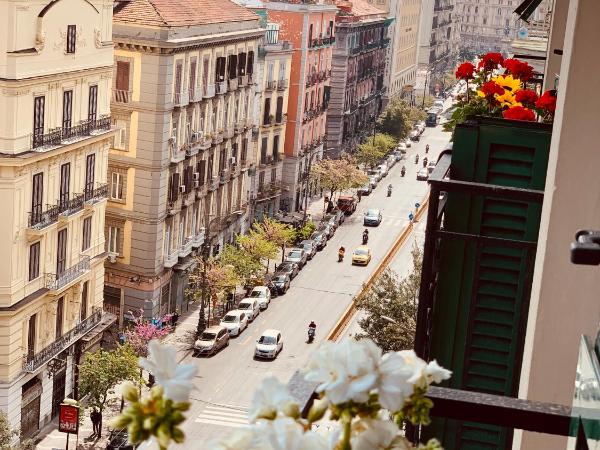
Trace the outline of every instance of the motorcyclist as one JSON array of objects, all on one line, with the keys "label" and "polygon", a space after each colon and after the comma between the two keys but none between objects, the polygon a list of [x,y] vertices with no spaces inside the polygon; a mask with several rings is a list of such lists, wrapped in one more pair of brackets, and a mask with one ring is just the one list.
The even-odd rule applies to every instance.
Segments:
[{"label": "motorcyclist", "polygon": [[419,155],[417,155],[419,154],[415,155],[415,164],[418,164],[419,159]]},{"label": "motorcyclist", "polygon": [[426,151],[427,154],[429,150],[429,144],[427,144],[425,149]]},{"label": "motorcyclist", "polygon": [[392,190],[392,186],[390,183],[388,186],[388,196],[391,196]]},{"label": "motorcyclist", "polygon": [[367,229],[365,229],[362,236],[363,240],[363,245],[367,243],[368,242],[369,232]]},{"label": "motorcyclist", "polygon": [[345,248],[342,246],[341,246],[338,252],[338,260],[340,263],[343,259],[345,252]]},{"label": "motorcyclist", "polygon": [[425,168],[427,165],[428,160],[426,156],[423,160],[423,167]]},{"label": "motorcyclist", "polygon": [[311,321],[308,327],[309,329],[313,328],[312,329],[316,330],[316,326],[317,327],[314,321]]},{"label": "motorcyclist", "polygon": [[403,165],[401,169],[401,176],[404,176],[406,171],[406,169],[404,165]]}]

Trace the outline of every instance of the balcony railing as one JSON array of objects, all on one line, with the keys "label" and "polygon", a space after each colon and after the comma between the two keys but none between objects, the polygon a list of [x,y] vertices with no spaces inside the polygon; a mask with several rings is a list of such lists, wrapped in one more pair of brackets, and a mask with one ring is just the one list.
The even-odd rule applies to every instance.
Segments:
[{"label": "balcony railing", "polygon": [[90,270],[90,257],[86,255],[81,257],[79,262],[63,271],[62,273],[58,274],[49,273],[45,274],[45,287],[52,291],[57,291],[71,283]]},{"label": "balcony railing", "polygon": [[281,79],[277,81],[277,90],[280,91],[284,91],[288,86],[288,81],[284,79]]},{"label": "balcony railing", "polygon": [[275,124],[277,125],[281,125],[286,123],[287,121],[287,114],[276,114],[275,117]]},{"label": "balcony railing", "polygon": [[57,222],[60,211],[58,205],[48,205],[45,211],[39,210],[30,212],[28,220],[28,227],[33,229],[40,230],[56,222]]},{"label": "balcony railing", "polygon": [[246,75],[240,75],[242,76],[238,76],[238,85],[239,87],[243,87],[247,85],[248,83],[248,76]]},{"label": "balcony railing", "polygon": [[231,125],[227,125],[224,129],[224,131],[223,135],[225,139],[231,139],[234,135],[235,131],[234,126],[232,123]]},{"label": "balcony railing", "polygon": [[225,94],[227,91],[227,81],[221,81],[216,84],[216,93],[219,94]]},{"label": "balcony railing", "polygon": [[84,204],[85,200],[85,194],[75,194],[72,198],[59,201],[58,207],[59,209],[59,215],[68,216],[77,212],[83,209]]},{"label": "balcony railing", "polygon": [[123,90],[113,89],[113,94],[112,98],[113,102],[120,103],[128,103],[131,101],[131,97],[132,91],[128,90]]},{"label": "balcony railing", "polygon": [[197,102],[202,100],[202,94],[200,89],[195,87],[189,90],[189,101],[192,102]]},{"label": "balcony railing", "polygon": [[267,80],[265,84],[265,90],[269,91],[274,90],[277,88],[277,81],[273,80]]},{"label": "balcony railing", "polygon": [[193,240],[193,236],[189,236],[185,238],[183,243],[179,252],[179,257],[185,257],[189,255],[191,253],[192,249]]},{"label": "balcony railing", "polygon": [[197,234],[192,237],[192,246],[193,248],[197,248],[201,246],[204,243],[205,239],[205,231],[204,227],[202,227]]},{"label": "balcony railing", "polygon": [[165,254],[163,264],[165,268],[169,268],[174,266],[178,261],[179,255],[179,251],[177,250],[171,250],[169,253]]},{"label": "balcony railing", "polygon": [[108,191],[109,187],[107,183],[101,183],[103,184],[98,184],[96,188],[88,189],[84,190],[84,198],[85,202],[93,203],[108,197]]},{"label": "balcony railing", "polygon": [[230,91],[236,90],[238,87],[238,79],[236,76],[235,78],[229,79],[228,82],[228,87]]},{"label": "balcony railing", "polygon": [[57,339],[51,344],[25,360],[23,366],[23,370],[28,373],[34,372],[45,364],[68,348],[79,339],[100,323],[102,316],[102,309],[95,307],[91,315],[83,320],[72,329]]},{"label": "balcony railing", "polygon": [[260,185],[258,189],[256,197],[257,201],[265,200],[276,196],[281,193],[282,185],[281,181],[275,181]]},{"label": "balcony railing", "polygon": [[215,84],[206,84],[202,86],[202,96],[205,98],[210,98],[214,97],[215,93]]},{"label": "balcony railing", "polygon": [[229,170],[225,169],[220,172],[219,181],[220,184],[224,184],[228,182],[230,178],[230,174]]},{"label": "balcony railing", "polygon": [[60,145],[69,141],[86,138],[91,135],[96,131],[108,131],[111,127],[111,117],[107,115],[94,120],[85,120],[80,122],[76,125],[71,127],[64,127],[51,129],[47,134],[32,134],[31,148],[34,149]]},{"label": "balcony railing", "polygon": [[239,134],[240,133],[244,132],[246,128],[246,122],[243,120],[242,120],[235,123],[235,132]]}]

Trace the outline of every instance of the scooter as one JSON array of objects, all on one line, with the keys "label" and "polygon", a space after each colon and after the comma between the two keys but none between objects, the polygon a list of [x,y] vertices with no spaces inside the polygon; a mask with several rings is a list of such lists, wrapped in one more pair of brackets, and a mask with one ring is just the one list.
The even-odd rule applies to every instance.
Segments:
[{"label": "scooter", "polygon": [[315,337],[316,332],[315,328],[311,327],[309,327],[308,330],[308,343],[312,343]]}]

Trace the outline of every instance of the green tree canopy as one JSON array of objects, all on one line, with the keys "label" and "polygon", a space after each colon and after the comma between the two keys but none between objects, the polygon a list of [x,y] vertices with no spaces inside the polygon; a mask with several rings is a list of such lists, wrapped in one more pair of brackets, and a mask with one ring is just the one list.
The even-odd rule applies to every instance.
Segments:
[{"label": "green tree canopy", "polygon": [[396,98],[391,100],[386,107],[377,120],[377,126],[379,130],[392,136],[397,139],[405,139],[417,121],[424,120],[424,113],[414,106],[412,106],[403,99]]},{"label": "green tree canopy", "polygon": [[278,247],[277,243],[267,239],[255,229],[251,229],[247,235],[237,235],[237,242],[241,249],[245,251],[252,258],[256,261],[263,263],[261,261],[273,259],[277,254]]},{"label": "green tree canopy", "polygon": [[358,162],[368,167],[373,167],[378,164],[381,159],[386,155],[386,151],[383,150],[379,147],[373,144],[373,142],[370,138],[366,143],[360,144],[355,155]]},{"label": "green tree canopy", "polygon": [[236,274],[242,283],[254,275],[261,271],[263,267],[261,263],[255,259],[250,254],[240,247],[230,244],[226,244],[219,256],[219,260],[222,265],[229,265],[233,267]]},{"label": "green tree canopy", "polygon": [[256,234],[268,242],[273,243],[282,249],[282,262],[285,256],[285,250],[287,246],[292,244],[296,237],[296,233],[293,227],[287,224],[284,224],[268,217],[261,222],[257,222],[252,226]]},{"label": "green tree canopy", "polygon": [[399,280],[397,274],[390,269],[386,269],[375,281],[366,294],[357,301],[357,309],[365,312],[364,317],[358,321],[363,332],[356,337],[360,338],[367,337],[373,339],[375,343],[385,351],[397,351],[413,348],[416,328],[416,322],[422,263],[422,251],[415,245],[412,251],[413,266],[411,271],[404,279]]},{"label": "green tree canopy", "polygon": [[361,169],[357,167],[357,162],[351,158],[343,158],[339,159],[324,159],[313,165],[311,171],[320,181],[320,185],[330,193],[330,199],[337,193],[348,189],[361,187],[368,182],[368,177]]}]

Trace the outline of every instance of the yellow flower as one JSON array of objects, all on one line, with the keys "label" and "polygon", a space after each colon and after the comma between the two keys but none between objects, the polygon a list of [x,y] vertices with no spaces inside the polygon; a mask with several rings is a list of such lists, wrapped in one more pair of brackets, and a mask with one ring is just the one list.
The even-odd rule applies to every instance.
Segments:
[{"label": "yellow flower", "polygon": [[512,77],[512,75],[500,75],[493,78],[492,79],[495,83],[502,87],[506,91],[514,93],[521,89],[521,84],[520,80]]},{"label": "yellow flower", "polygon": [[500,105],[502,107],[509,106],[507,107],[518,106],[522,106],[520,102],[516,102],[515,95],[514,93],[507,90],[505,90],[504,94],[500,95],[495,95],[495,99]]}]

